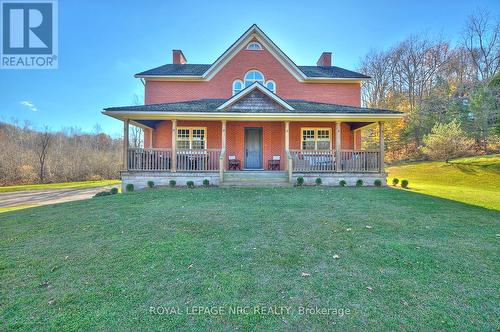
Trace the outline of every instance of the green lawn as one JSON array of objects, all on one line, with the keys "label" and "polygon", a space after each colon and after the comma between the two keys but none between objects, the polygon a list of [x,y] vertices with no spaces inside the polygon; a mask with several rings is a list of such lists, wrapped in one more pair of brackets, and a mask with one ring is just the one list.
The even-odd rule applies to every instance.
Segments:
[{"label": "green lawn", "polygon": [[38,184],[25,185],[7,186],[0,186],[0,192],[7,192],[25,190],[48,189],[86,188],[104,186],[118,184],[122,182],[119,180],[104,180],[100,181],[93,181],[71,182],[58,183]]},{"label": "green lawn", "polygon": [[489,208],[500,210],[500,155],[495,155],[457,159],[448,163],[440,162],[422,162],[398,165],[386,169],[389,174],[388,183],[392,183],[392,179],[395,177],[409,180],[411,190],[417,192],[439,197],[445,198]]},{"label": "green lawn", "polygon": [[[500,212],[457,202],[390,188],[343,188],[310,187],[271,189],[170,189],[150,190],[4,213],[0,217],[0,330],[81,330],[354,330],[496,330],[500,324]],[[325,314],[299,314],[300,307],[330,310]],[[173,308],[170,314],[153,314],[149,308],[159,306]],[[200,307],[221,307],[208,313],[193,314],[193,309]],[[289,313],[283,308],[270,314],[268,307],[289,307]],[[228,311],[237,307],[242,308],[240,315]]]}]

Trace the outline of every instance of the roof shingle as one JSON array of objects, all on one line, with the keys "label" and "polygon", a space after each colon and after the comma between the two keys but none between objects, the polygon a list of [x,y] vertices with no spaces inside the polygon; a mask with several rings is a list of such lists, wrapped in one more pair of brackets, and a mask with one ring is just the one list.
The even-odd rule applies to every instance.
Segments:
[{"label": "roof shingle", "polygon": [[108,112],[130,111],[145,112],[216,112],[239,113],[318,113],[333,114],[337,113],[344,114],[401,114],[401,112],[390,110],[358,107],[314,102],[302,100],[284,100],[295,109],[291,110],[278,109],[239,109],[217,110],[218,107],[228,100],[226,99],[201,99],[191,101],[171,103],[154,104],[134,106],[129,106],[105,108],[104,110]]},{"label": "roof shingle", "polygon": [[[136,74],[138,76],[201,76],[210,68],[211,64],[167,64]],[[370,77],[359,73],[342,68],[334,66],[327,67],[323,66],[297,66],[307,77],[322,78],[320,77],[329,78],[365,79]]]}]

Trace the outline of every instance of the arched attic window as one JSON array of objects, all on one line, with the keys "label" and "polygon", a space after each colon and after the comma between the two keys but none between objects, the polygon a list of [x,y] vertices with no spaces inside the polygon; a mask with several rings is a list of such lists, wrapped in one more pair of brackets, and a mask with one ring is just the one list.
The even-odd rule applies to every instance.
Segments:
[{"label": "arched attic window", "polygon": [[262,50],[262,47],[260,43],[256,42],[251,42],[247,45],[246,49],[249,50]]},{"label": "arched attic window", "polygon": [[272,80],[268,80],[265,85],[267,89],[273,92],[274,93],[276,93],[276,85],[274,81]]},{"label": "arched attic window", "polygon": [[263,85],[264,85],[264,75],[260,72],[256,70],[250,70],[245,74],[244,81],[244,86],[247,87],[254,83],[254,82],[258,82]]},{"label": "arched attic window", "polygon": [[232,86],[232,95],[234,95],[240,92],[243,88],[243,82],[240,80],[234,80]]}]

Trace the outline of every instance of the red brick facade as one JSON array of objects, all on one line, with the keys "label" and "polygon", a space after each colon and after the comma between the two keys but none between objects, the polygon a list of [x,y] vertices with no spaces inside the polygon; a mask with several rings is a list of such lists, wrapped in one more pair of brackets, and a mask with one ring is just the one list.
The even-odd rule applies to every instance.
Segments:
[{"label": "red brick facade", "polygon": [[[348,105],[359,107],[361,96],[359,81],[341,82],[330,81],[326,83],[308,82],[303,82],[294,77],[286,67],[268,49],[250,50],[243,49],[236,53],[214,76],[207,80],[190,80],[174,79],[146,80],[145,89],[145,104],[167,103],[210,98],[229,99],[232,95],[232,82],[237,79],[243,80],[246,73],[250,70],[258,70],[264,75],[265,81],[272,80],[276,83],[276,95],[285,100],[290,99],[300,99],[309,101]],[[281,156],[281,160],[285,161],[285,123],[281,121],[227,121],[226,138],[226,156],[233,156],[245,163],[244,151],[245,147],[245,127],[262,127],[262,142],[263,166],[266,167],[268,160],[277,155]],[[310,128],[327,127],[331,129],[332,148],[335,149],[335,122],[317,122],[291,121],[290,126],[290,149],[301,149],[301,128],[306,127]],[[159,123],[152,132],[152,145],[150,145],[150,136],[147,130],[144,138],[145,147],[170,148],[172,144],[172,124],[170,120],[166,120]],[[221,148],[221,138],[222,126],[221,121],[185,121],[177,120],[177,127],[190,126],[207,128],[207,148]],[[349,123],[342,123],[342,149],[360,148],[361,138],[360,131],[352,131]],[[318,61],[318,65],[327,66],[331,65],[331,53],[325,52]],[[182,64],[185,60],[181,51],[173,51],[173,63]],[[283,161],[280,168],[284,169]]]},{"label": "red brick facade", "polygon": [[356,106],[360,106],[360,83],[308,83],[300,82],[267,50],[256,51],[243,49],[239,52],[209,81],[146,81],[145,98],[145,104],[176,102],[208,98],[230,98],[232,94],[232,82],[237,79],[243,80],[244,76],[249,70],[256,69],[263,73],[265,80],[273,80],[277,85],[276,94],[283,99],[300,99],[311,101]]}]

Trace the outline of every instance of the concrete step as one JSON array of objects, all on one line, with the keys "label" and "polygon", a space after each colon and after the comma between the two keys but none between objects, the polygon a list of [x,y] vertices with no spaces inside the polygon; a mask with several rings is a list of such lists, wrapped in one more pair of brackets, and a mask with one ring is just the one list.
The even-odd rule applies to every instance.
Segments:
[{"label": "concrete step", "polygon": [[287,172],[275,171],[226,171],[225,173],[224,171],[224,176],[231,177],[237,177],[252,178],[257,177],[261,178],[274,177],[287,177],[288,173]]},{"label": "concrete step", "polygon": [[224,179],[223,183],[233,183],[235,184],[240,183],[244,183],[253,184],[251,183],[258,184],[284,184],[288,183],[288,180],[280,180],[282,179],[276,180],[267,180],[255,179],[235,180],[230,180]]},{"label": "concrete step", "polygon": [[249,181],[260,182],[279,181],[277,182],[284,181],[288,181],[288,177],[272,177],[274,178],[269,177],[265,178],[255,177],[251,178],[250,176],[249,178],[243,177],[228,177],[224,176],[224,181]]},{"label": "concrete step", "polygon": [[239,183],[237,182],[244,183],[287,183],[288,181],[288,179],[230,179],[224,178],[223,182],[232,182]]},{"label": "concrete step", "polygon": [[272,171],[228,171],[224,173],[224,180],[221,186],[226,187],[290,187],[291,185],[288,181],[288,172]]},{"label": "concrete step", "polygon": [[288,183],[289,182],[275,183],[260,183],[240,182],[225,182],[225,181],[219,186],[222,187],[253,187],[257,188],[272,187],[292,187],[292,184]]}]

